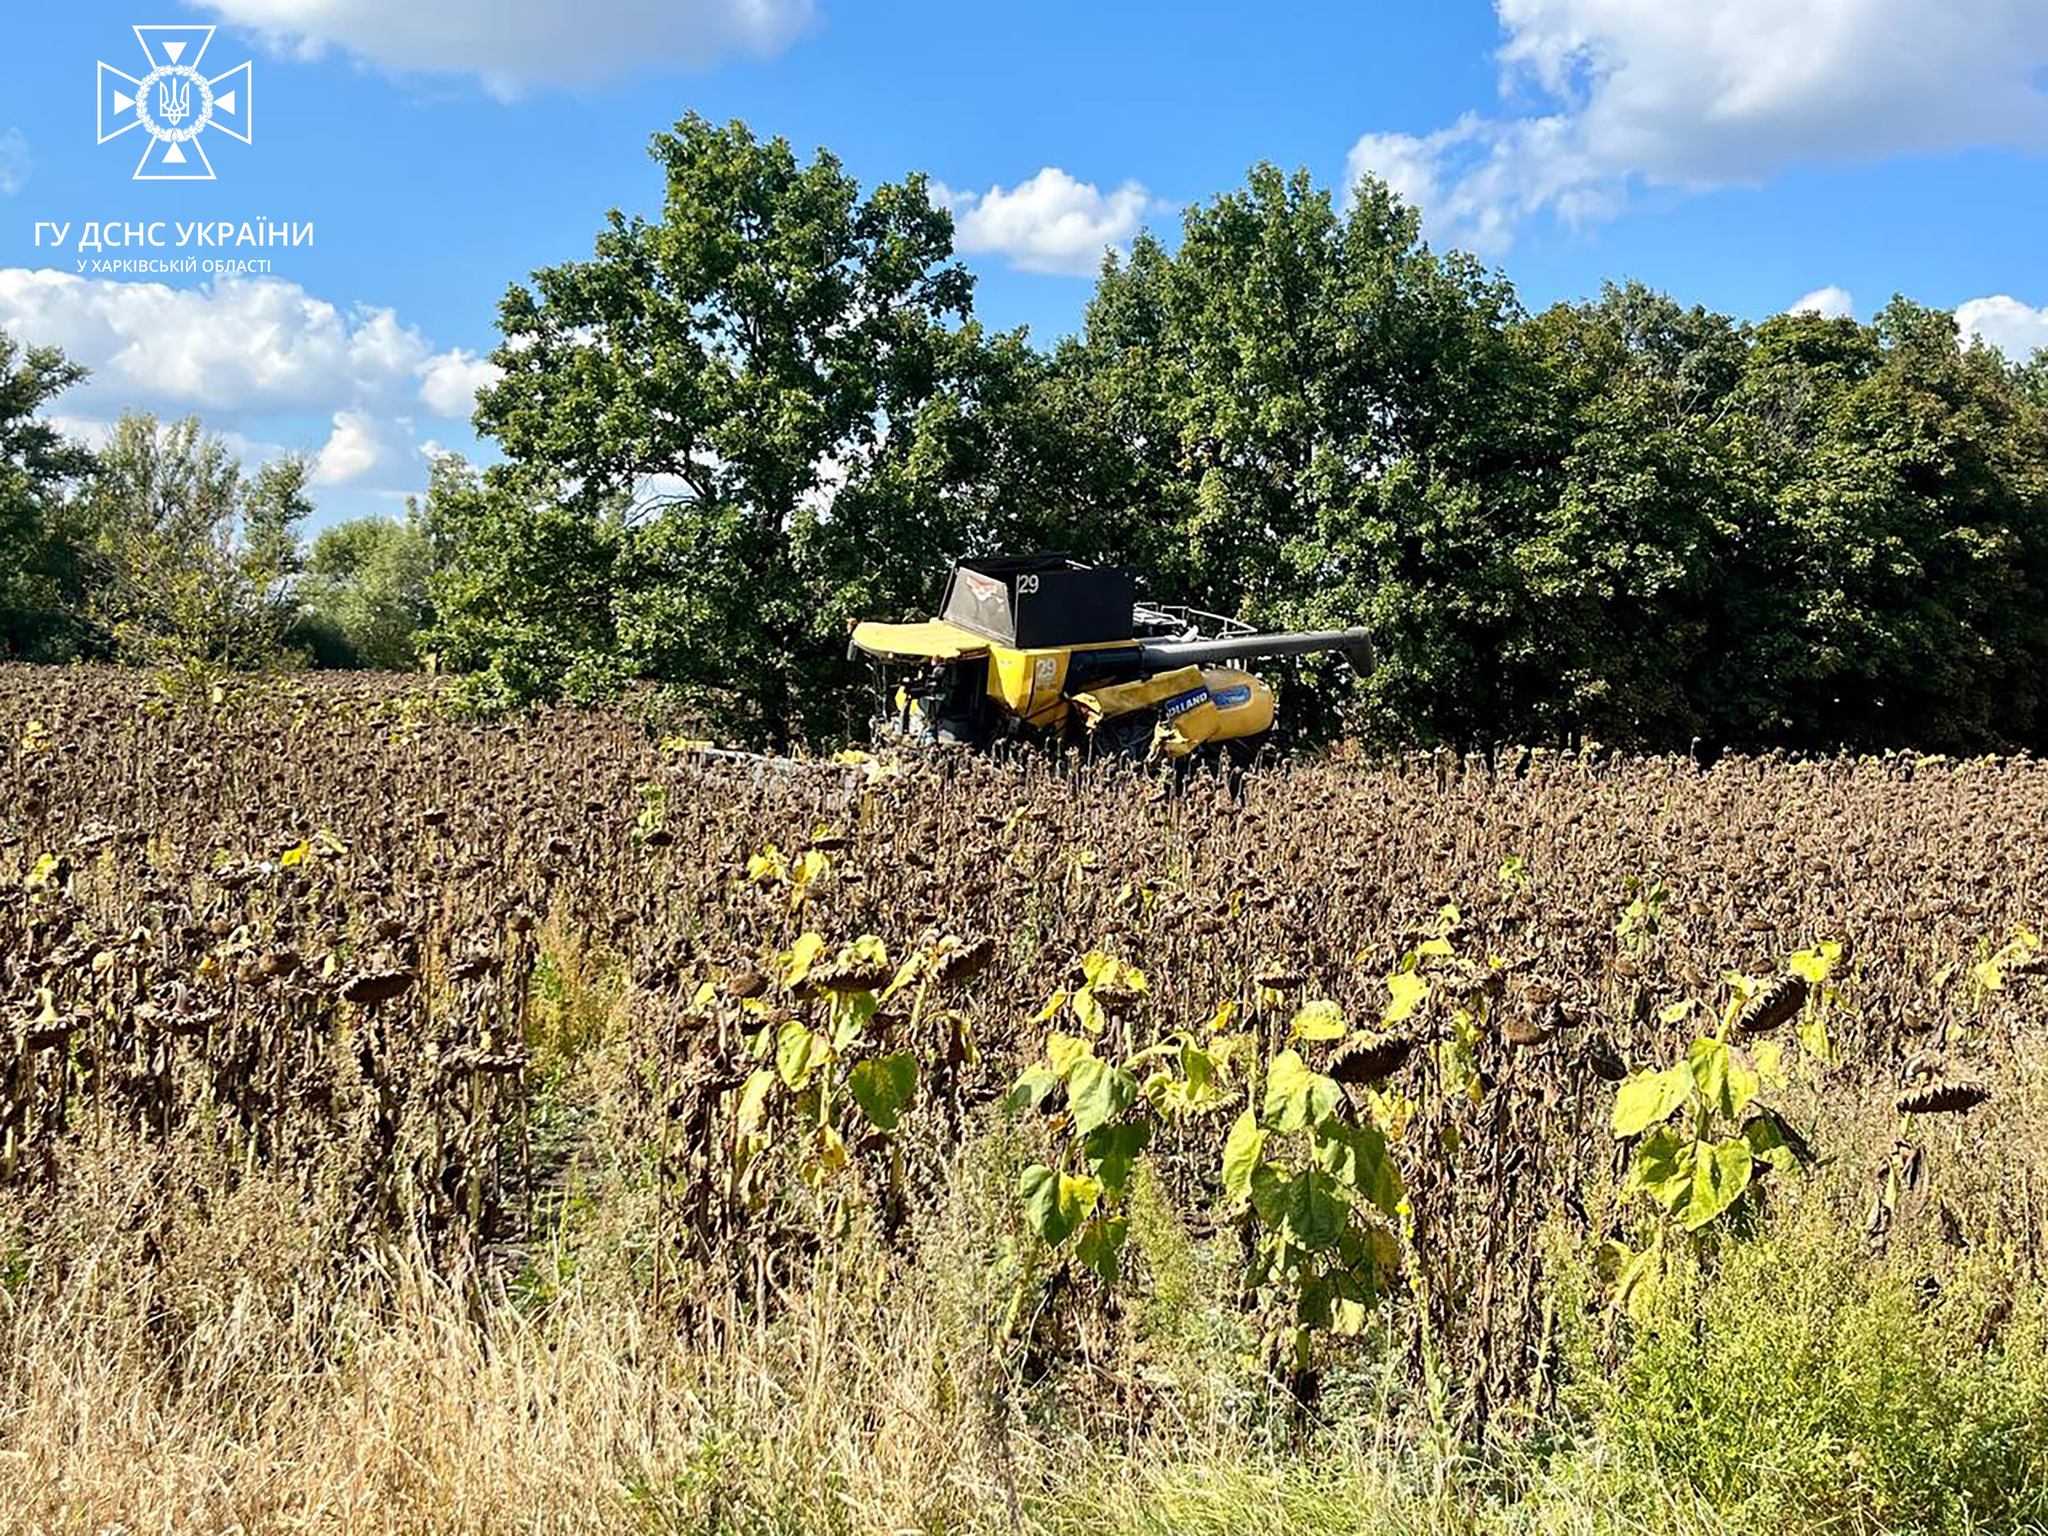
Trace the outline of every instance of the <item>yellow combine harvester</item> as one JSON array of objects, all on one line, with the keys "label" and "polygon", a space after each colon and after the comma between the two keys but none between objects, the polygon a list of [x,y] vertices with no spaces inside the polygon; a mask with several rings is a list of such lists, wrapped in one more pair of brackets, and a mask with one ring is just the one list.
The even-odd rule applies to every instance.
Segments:
[{"label": "yellow combine harvester", "polygon": [[849,657],[865,656],[876,664],[884,708],[874,722],[877,735],[983,747],[1007,739],[1053,740],[1144,759],[1181,760],[1206,748],[1246,763],[1269,736],[1276,710],[1272,689],[1233,663],[1330,651],[1343,652],[1362,673],[1370,664],[1370,642],[1366,629],[1287,634],[1258,634],[1243,624],[1190,610],[1138,604],[1132,575],[1120,569],[1088,566],[1057,553],[962,560],[954,565],[938,617],[915,623],[862,622],[852,632]]}]

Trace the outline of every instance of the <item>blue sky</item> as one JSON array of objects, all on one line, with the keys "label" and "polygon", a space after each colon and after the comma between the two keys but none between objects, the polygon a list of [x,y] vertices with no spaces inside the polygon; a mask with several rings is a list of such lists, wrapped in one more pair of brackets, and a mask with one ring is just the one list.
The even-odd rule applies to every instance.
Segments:
[{"label": "blue sky", "polygon": [[[17,9],[10,28],[17,63],[0,98],[0,329],[65,346],[98,376],[58,410],[88,436],[128,405],[201,414],[253,457],[289,448],[317,455],[322,520],[395,506],[424,483],[428,452],[477,447],[465,421],[503,288],[538,265],[584,255],[606,208],[654,209],[661,193],[644,148],[648,135],[690,110],[835,151],[864,183],[926,170],[954,204],[983,319],[1049,340],[1077,325],[1098,254],[1144,224],[1171,234],[1182,206],[1236,184],[1259,158],[1307,168],[1332,187],[1369,168],[1418,202],[1433,243],[1465,245],[1504,267],[1532,308],[1630,276],[1738,315],[1760,317],[1800,302],[1869,316],[1894,291],[1960,310],[1967,326],[2018,355],[2048,340],[2048,3],[2030,0],[1501,0],[1499,5],[1165,3],[990,5],[832,0],[72,0]],[[253,144],[204,135],[214,182],[135,182],[143,132],[96,144],[96,63],[148,73],[132,24],[216,24],[200,70],[209,79],[253,59]],[[274,264],[256,279],[79,272],[79,260],[192,254],[38,248],[35,225],[212,221],[313,222],[313,247],[243,253]]]}]

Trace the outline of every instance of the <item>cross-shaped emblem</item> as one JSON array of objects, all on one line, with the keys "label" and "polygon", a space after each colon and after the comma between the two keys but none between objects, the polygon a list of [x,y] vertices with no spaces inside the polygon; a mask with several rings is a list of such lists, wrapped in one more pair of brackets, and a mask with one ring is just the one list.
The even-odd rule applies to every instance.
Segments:
[{"label": "cross-shaped emblem", "polygon": [[142,78],[134,77],[101,61],[98,67],[98,134],[101,145],[140,126],[150,140],[133,176],[138,180],[212,180],[216,177],[200,138],[211,127],[245,143],[252,143],[253,66],[246,62],[219,77],[208,78],[198,67],[216,29],[210,25],[138,25],[133,28],[150,69]]}]

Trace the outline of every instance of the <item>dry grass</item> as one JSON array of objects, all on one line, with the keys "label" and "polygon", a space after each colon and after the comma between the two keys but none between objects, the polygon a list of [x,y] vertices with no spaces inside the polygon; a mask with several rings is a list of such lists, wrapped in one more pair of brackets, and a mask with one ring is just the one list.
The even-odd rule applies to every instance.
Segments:
[{"label": "dry grass", "polygon": [[1098,1443],[1017,1426],[1005,1437],[962,1385],[924,1297],[893,1306],[846,1275],[831,1276],[782,1326],[714,1354],[683,1348],[652,1333],[633,1308],[570,1292],[533,1316],[501,1303],[477,1314],[452,1290],[410,1265],[337,1305],[350,1337],[343,1358],[323,1359],[289,1318],[267,1314],[264,1302],[228,1307],[184,1352],[201,1376],[161,1363],[146,1310],[171,1299],[81,1274],[59,1307],[10,1308],[0,1328],[0,1471],[11,1491],[6,1528],[41,1532],[820,1531],[1287,1529],[1306,1510],[1352,1506],[1343,1529],[1394,1529],[1391,1505],[1354,1502],[1365,1479],[1387,1496],[1393,1480],[1355,1453],[1308,1464],[1211,1458],[1194,1442],[1126,1464]]},{"label": "dry grass", "polygon": [[[319,1199],[260,1176],[228,1198],[201,1196],[187,1159],[125,1147],[81,1161],[62,1208],[10,1212],[39,1231],[0,1229],[0,1529],[39,1532],[811,1532],[1254,1533],[1717,1533],[1726,1527],[1693,1486],[1590,1418],[1569,1446],[1505,1445],[1477,1456],[1420,1433],[1395,1400],[1355,1391],[1316,1432],[1301,1435],[1247,1389],[1229,1356],[1189,1343],[1168,1362],[1187,1388],[1162,1387],[1142,1410],[1109,1383],[1126,1359],[1026,1389],[985,1323],[1005,1276],[987,1263],[984,1197],[970,1166],[918,1250],[889,1260],[857,1231],[819,1260],[765,1326],[711,1310],[657,1324],[623,1248],[639,1218],[630,1203],[599,1203],[543,1265],[556,1281],[498,1289],[440,1278],[423,1255],[394,1254],[336,1269]],[[1788,1222],[1773,1256],[1743,1266],[1749,1278],[1811,1251],[1855,1275],[1864,1263],[1853,1235],[1819,1243]],[[1750,1341],[1740,1287],[1700,1304],[1737,1350],[1768,1352],[1784,1317],[1761,1317]],[[1854,1510],[1806,1511],[1781,1503],[1763,1524],[1780,1531],[1877,1531]],[[1729,1424],[1788,1458],[1817,1452],[1788,1422]],[[2048,1402],[2048,1373],[2019,1361],[2007,1379]],[[1195,1278],[1179,1296],[1195,1312],[1212,1304]],[[1829,1202],[1818,1189],[1800,1219],[1827,1222]],[[1914,1530],[2025,1530],[1964,1520]],[[1649,1382],[1667,1410],[1688,1393]],[[1646,1424],[1649,1437],[1713,1433]],[[1830,1284],[1819,1274],[1788,1277],[1787,1287]]]},{"label": "dry grass", "polygon": [[341,1276],[294,1269],[287,1202],[245,1193],[238,1209],[177,1235],[193,1247],[138,1266],[136,1233],[111,1229],[52,1273],[38,1260],[11,1284],[0,1315],[0,1481],[12,1494],[2,1517],[10,1529],[49,1531],[345,1530],[362,1532],[762,1528],[890,1530],[956,1523],[961,1513],[1003,1502],[982,1446],[932,1415],[950,1372],[922,1307],[889,1308],[831,1265],[773,1333],[745,1333],[733,1347],[709,1354],[650,1327],[642,1307],[574,1286],[529,1309],[438,1279],[422,1260],[400,1257]]},{"label": "dry grass", "polygon": [[821,1260],[767,1328],[727,1313],[656,1325],[625,1252],[638,1215],[629,1203],[594,1202],[595,1217],[572,1224],[582,1251],[543,1254],[547,1299],[532,1284],[442,1278],[423,1254],[399,1252],[336,1269],[320,1203],[269,1177],[252,1178],[222,1202],[187,1146],[156,1153],[129,1145],[79,1159],[72,1184],[47,1206],[0,1208],[0,1340],[0,1527],[34,1532],[811,1530],[886,1531],[1010,1526],[1019,1508],[983,1349],[978,1351],[969,1269],[881,1263],[857,1241]]},{"label": "dry grass", "polygon": [[[987,1325],[1005,1275],[985,1262],[987,1206],[970,1167],[918,1252],[891,1260],[855,1232],[780,1300],[772,1327],[715,1310],[656,1325],[628,1249],[642,1216],[629,1199],[589,1202],[553,1252],[511,1292],[440,1278],[423,1254],[393,1254],[338,1270],[320,1202],[264,1176],[222,1201],[184,1147],[157,1153],[127,1145],[80,1159],[59,1205],[10,1208],[0,1319],[0,1529],[39,1532],[613,1532],[625,1530],[782,1532],[1284,1530],[1307,1518],[1329,1530],[1445,1530],[1380,1426],[1297,1455],[1244,1412],[1245,1393],[1195,1379],[1170,1410],[1142,1423],[1107,1393],[1085,1418],[1089,1372],[1024,1393]],[[1182,1355],[1182,1374],[1228,1373],[1229,1362]]]}]

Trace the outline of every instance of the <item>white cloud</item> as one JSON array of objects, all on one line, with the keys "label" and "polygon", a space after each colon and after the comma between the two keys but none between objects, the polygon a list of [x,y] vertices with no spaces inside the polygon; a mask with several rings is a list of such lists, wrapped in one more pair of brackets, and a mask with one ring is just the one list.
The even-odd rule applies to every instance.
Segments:
[{"label": "white cloud", "polygon": [[1562,114],[1502,122],[1467,114],[1451,127],[1426,135],[1368,134],[1353,145],[1348,157],[1347,193],[1366,172],[1379,176],[1407,202],[1423,211],[1433,236],[1484,254],[1495,255],[1506,249],[1521,222],[1546,208],[1571,226],[1613,216],[1621,206],[1620,183],[1599,173],[1576,140],[1572,122]]},{"label": "white cloud", "polygon": [[1846,290],[1836,285],[1828,285],[1806,294],[1788,307],[1786,314],[1812,314],[1828,318],[1852,318],[1854,314],[1853,296]]},{"label": "white cloud", "polygon": [[507,97],[544,85],[586,86],[650,63],[705,67],[731,55],[770,57],[790,45],[814,20],[812,0],[516,0],[198,0],[201,5],[229,21],[255,29],[283,48],[309,57],[332,45],[388,70],[475,74],[496,94]]},{"label": "white cloud", "polygon": [[1467,119],[1434,134],[1366,134],[1352,150],[1351,171],[1375,170],[1414,191],[1437,237],[1493,251],[1505,245],[1520,222],[1543,211],[1572,222],[1616,213],[1638,183],[1686,189],[1759,182],[1794,164],[1985,146],[2048,147],[2048,101],[2039,73],[2048,62],[2048,5],[2025,0],[1718,0],[1712,4],[1674,4],[1667,0],[1498,0],[1504,96],[1533,106],[1525,115]]},{"label": "white cloud", "polygon": [[477,393],[503,379],[503,370],[496,365],[467,351],[457,349],[431,357],[420,369],[420,399],[435,415],[450,419],[467,420],[474,412]]},{"label": "white cloud", "polygon": [[0,269],[0,330],[27,343],[55,345],[91,370],[90,381],[62,397],[66,429],[86,441],[103,440],[106,422],[128,408],[201,413],[246,462],[275,458],[286,447],[240,435],[246,418],[271,433],[282,415],[296,431],[308,415],[328,423],[324,440],[300,445],[311,452],[320,486],[358,485],[378,473],[423,482],[425,462],[413,420],[420,406],[451,420],[469,417],[476,387],[497,377],[492,365],[464,349],[436,350],[422,333],[388,308],[365,306],[344,310],[285,280],[222,278],[198,289],[88,278],[55,269]]},{"label": "white cloud", "polygon": [[94,371],[93,391],[117,393],[123,401],[181,408],[316,407],[343,397],[371,396],[408,383],[434,354],[425,339],[388,309],[360,308],[348,313],[281,280],[222,278],[200,288],[86,278],[55,269],[0,269],[0,328],[36,343],[56,345]]},{"label": "white cloud", "polygon": [[1011,189],[993,185],[985,193],[958,192],[934,183],[933,196],[954,210],[958,249],[968,253],[999,253],[1008,257],[1012,266],[1025,271],[1086,276],[1096,272],[1107,248],[1123,246],[1138,230],[1153,201],[1144,187],[1132,180],[1108,193],[1057,168],[1048,166]]},{"label": "white cloud", "polygon": [[2015,362],[2027,362],[2039,349],[2048,348],[2048,306],[2034,308],[2006,294],[1969,300],[1957,307],[1956,316],[1959,332],[1964,338],[1975,337],[1998,349]]},{"label": "white cloud", "polygon": [[32,162],[27,141],[19,129],[10,129],[0,135],[0,194],[12,194],[20,191],[26,183],[32,166]]},{"label": "white cloud", "polygon": [[366,413],[357,411],[342,411],[334,414],[332,435],[313,460],[313,484],[323,486],[343,485],[360,480],[387,462],[387,451],[378,422]]},{"label": "white cloud", "polygon": [[67,439],[95,450],[104,448],[112,441],[114,424],[109,421],[60,413],[47,413],[40,418]]},{"label": "white cloud", "polygon": [[1469,113],[1454,127],[1423,136],[1394,132],[1365,134],[1356,141],[1347,155],[1346,198],[1366,174],[1375,175],[1409,206],[1440,215],[1444,207],[1444,158],[1478,120]]}]

